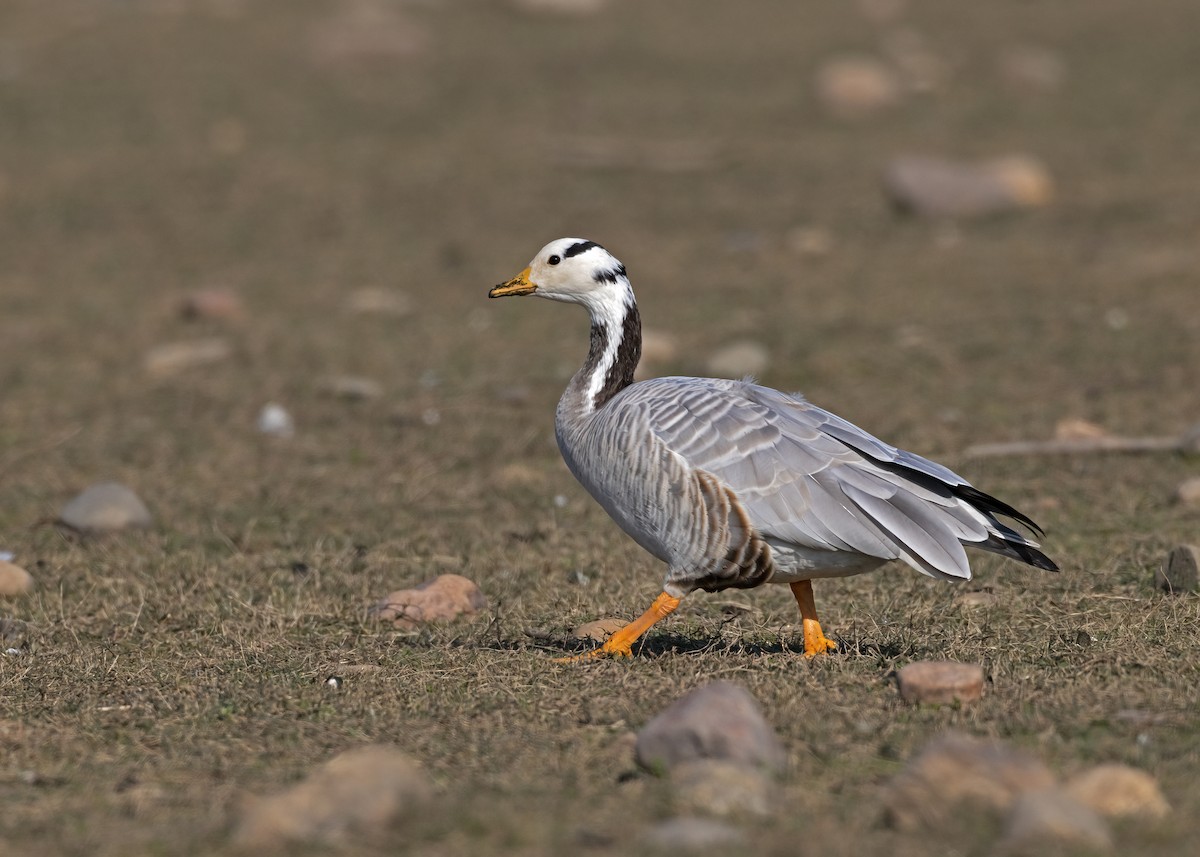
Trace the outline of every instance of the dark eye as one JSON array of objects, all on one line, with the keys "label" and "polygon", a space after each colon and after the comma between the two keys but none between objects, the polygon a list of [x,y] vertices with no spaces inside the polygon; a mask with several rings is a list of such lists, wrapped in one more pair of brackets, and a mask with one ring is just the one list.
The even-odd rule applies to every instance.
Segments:
[{"label": "dark eye", "polygon": [[551,255],[547,260],[550,265],[557,265],[561,262],[561,258],[557,255]]}]

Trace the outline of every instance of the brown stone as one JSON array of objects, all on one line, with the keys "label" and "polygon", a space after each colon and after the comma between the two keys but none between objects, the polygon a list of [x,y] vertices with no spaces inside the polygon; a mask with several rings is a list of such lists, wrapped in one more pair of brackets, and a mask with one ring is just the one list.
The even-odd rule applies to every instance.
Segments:
[{"label": "brown stone", "polygon": [[1200,506],[1200,477],[1193,477],[1182,482],[1176,487],[1175,497],[1178,502],[1185,505],[1194,506]]},{"label": "brown stone", "polygon": [[916,830],[924,827],[935,828],[945,825],[955,812],[965,807],[1000,813],[1007,810],[1021,793],[1048,789],[1055,785],[1055,777],[1041,761],[1001,742],[982,740],[951,731],[936,738],[926,745],[886,787],[883,800],[886,817],[891,825],[903,830]]},{"label": "brown stone", "polygon": [[9,562],[0,560],[0,596],[9,597],[25,594],[33,588],[33,577],[24,569]]},{"label": "brown stone", "polygon": [[1030,157],[1016,156],[979,163],[966,163],[931,157],[907,156],[895,158],[885,169],[883,183],[885,193],[898,210],[927,217],[958,219],[977,218],[1046,205],[1052,196],[1052,183],[1044,166]]},{"label": "brown stone", "polygon": [[786,765],[786,753],[773,729],[763,716],[756,700],[743,687],[724,681],[717,681],[687,693],[650,721],[639,733],[635,751],[638,764],[650,771],[665,774],[684,762],[700,759],[721,759],[780,773]]},{"label": "brown stone", "polygon": [[611,635],[628,624],[626,620],[615,618],[603,618],[579,625],[573,632],[574,638],[600,643],[606,642]]},{"label": "brown stone", "polygon": [[881,61],[870,56],[847,56],[829,60],[822,65],[817,73],[815,87],[817,97],[828,112],[841,118],[857,119],[893,106],[900,100],[901,88],[894,71]]},{"label": "brown stone", "polygon": [[1165,817],[1170,811],[1170,806],[1163,795],[1154,777],[1144,771],[1121,764],[1106,764],[1089,769],[1071,778],[1065,785],[1066,792],[1077,801],[1106,817],[1136,819],[1152,821]]},{"label": "brown stone", "polygon": [[1178,546],[1171,550],[1162,566],[1155,570],[1155,584],[1161,590],[1169,593],[1182,594],[1200,591],[1200,547],[1188,544]]},{"label": "brown stone", "polygon": [[1046,790],[1021,794],[1014,802],[998,850],[1001,855],[1026,855],[1030,857],[1043,857],[1049,849],[1085,850],[1090,853],[1111,851],[1113,847],[1112,835],[1106,822],[1096,812],[1080,803],[1060,788],[1051,788]]},{"label": "brown stone", "polygon": [[422,623],[451,620],[463,615],[472,615],[487,607],[486,598],[475,583],[464,577],[454,574],[444,574],[410,589],[400,590],[391,593],[375,605],[371,612],[379,619],[392,621],[399,628],[413,628]]},{"label": "brown stone", "polygon": [[409,757],[394,748],[376,745],[363,747],[342,753],[320,767],[298,784],[280,794],[254,801],[249,805],[235,831],[234,843],[245,851],[274,848],[290,843],[338,845],[355,835],[381,831],[402,817],[428,804],[433,795],[429,779]]},{"label": "brown stone", "polygon": [[951,661],[922,661],[908,664],[896,674],[900,695],[908,703],[967,703],[976,701],[981,698],[984,681],[983,668],[976,664],[968,664]]}]

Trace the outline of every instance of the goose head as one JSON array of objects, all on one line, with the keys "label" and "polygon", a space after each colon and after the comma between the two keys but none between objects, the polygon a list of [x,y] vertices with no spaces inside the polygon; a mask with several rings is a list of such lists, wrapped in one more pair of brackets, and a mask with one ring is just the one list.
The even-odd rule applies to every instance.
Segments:
[{"label": "goose head", "polygon": [[594,315],[605,314],[607,308],[632,304],[632,290],[623,264],[598,243],[589,240],[576,238],[563,238],[551,242],[541,249],[526,268],[513,278],[489,290],[490,298],[531,295],[560,301],[584,304]]}]

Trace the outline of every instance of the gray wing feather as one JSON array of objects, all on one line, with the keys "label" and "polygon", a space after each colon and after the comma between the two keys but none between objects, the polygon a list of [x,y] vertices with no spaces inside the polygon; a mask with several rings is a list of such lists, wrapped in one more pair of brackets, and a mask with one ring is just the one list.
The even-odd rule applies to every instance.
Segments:
[{"label": "gray wing feather", "polygon": [[[951,488],[968,484],[966,480],[942,466],[882,442],[852,424],[801,399],[749,383],[693,378],[665,378],[634,385],[622,397],[620,408],[639,410],[653,433],[692,468],[711,473],[735,492],[755,528],[763,535],[811,549],[856,552],[885,559],[901,558],[925,574],[937,577],[970,578],[970,571],[962,542],[984,543],[990,536],[986,518],[954,496]],[[930,478],[915,481],[879,463],[907,468]]]}]

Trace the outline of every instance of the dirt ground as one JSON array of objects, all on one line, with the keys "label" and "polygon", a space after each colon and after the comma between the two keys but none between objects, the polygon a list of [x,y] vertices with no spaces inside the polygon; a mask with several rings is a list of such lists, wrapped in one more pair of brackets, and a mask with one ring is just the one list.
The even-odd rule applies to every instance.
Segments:
[{"label": "dirt ground", "polygon": [[[0,851],[45,855],[222,854],[246,795],[274,793],[338,752],[370,742],[395,743],[431,772],[440,798],[434,809],[361,852],[624,855],[671,809],[668,786],[634,767],[628,736],[685,690],[724,677],[754,693],[791,755],[774,816],[745,826],[757,854],[989,854],[994,828],[913,837],[880,825],[880,788],[928,738],[949,727],[1015,742],[1066,775],[1098,762],[1126,762],[1153,773],[1176,811],[1155,828],[1118,827],[1120,848],[1147,855],[1191,853],[1200,834],[1200,597],[1157,594],[1152,572],[1174,544],[1200,540],[1200,511],[1173,502],[1175,485],[1200,473],[1200,459],[1177,455],[965,458],[971,443],[1051,436],[1060,419],[1087,419],[1118,435],[1178,435],[1200,419],[1200,59],[1195,2],[910,3],[890,22],[863,13],[889,4],[614,0],[594,15],[529,12],[501,0],[350,3],[297,0],[8,0],[0,5],[0,546],[37,579],[33,594],[0,603],[0,615],[27,623],[23,648],[0,659]],[[579,310],[537,301],[486,301],[487,288],[518,272],[544,242],[568,234],[601,241],[628,265],[648,328],[675,337],[677,353],[649,368],[656,374],[700,373],[717,346],[750,337],[770,351],[762,382],[805,395],[894,443],[942,461],[1040,521],[1057,576],[979,554],[974,581],[953,587],[900,568],[816,586],[817,604],[842,653],[806,662],[795,607],[786,588],[693,596],[625,662],[555,665],[577,623],[639,614],[659,591],[662,568],[625,537],[570,478],[552,441],[553,405],[586,350],[587,321]],[[897,216],[885,203],[878,179],[890,156],[909,151],[975,159],[1023,151],[1045,161],[1057,184],[1053,203],[1040,211],[959,226]],[[843,52],[879,55],[915,41],[941,62],[927,89],[859,122],[830,117],[813,96],[816,68]],[[406,633],[373,623],[366,608],[385,593],[451,570],[479,582],[490,604],[478,619]],[[113,478],[135,488],[157,519],[150,531],[82,541],[43,523],[84,486]],[[969,707],[908,707],[896,698],[893,671],[922,657],[984,663],[986,697]],[[152,346],[214,337],[232,345],[228,359],[160,379],[142,365]],[[1048,49],[1066,71],[1058,89],[1030,94],[1005,81],[1001,58],[1023,45]],[[214,286],[235,290],[247,306],[242,322],[181,320],[179,296]],[[351,313],[348,296],[368,287],[407,295],[408,313]],[[383,395],[359,402],[326,395],[320,379],[348,375],[377,380]],[[283,403],[298,424],[291,440],[260,435],[255,417],[269,401]],[[798,252],[796,229],[818,230],[829,252]],[[961,595],[990,590],[993,605],[971,609]],[[340,692],[323,680],[346,671]]]}]

